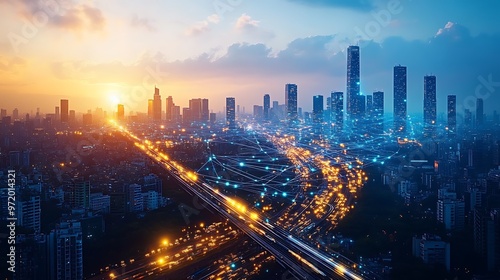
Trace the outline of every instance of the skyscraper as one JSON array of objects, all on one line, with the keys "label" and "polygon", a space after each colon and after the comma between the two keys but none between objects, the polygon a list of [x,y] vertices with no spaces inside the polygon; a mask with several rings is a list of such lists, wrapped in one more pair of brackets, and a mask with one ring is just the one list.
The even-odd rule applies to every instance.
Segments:
[{"label": "skyscraper", "polygon": [[160,97],[159,89],[155,87],[155,91],[153,101],[153,120],[158,122],[162,120],[161,113],[162,109],[161,104],[161,95]]},{"label": "skyscraper", "polygon": [[55,255],[51,267],[55,272],[52,279],[83,279],[83,260],[82,237],[82,230],[80,222],[63,222],[58,225],[56,229],[51,232],[49,236],[49,255]]},{"label": "skyscraper", "polygon": [[209,113],[210,115],[209,107],[209,100],[207,99],[202,99],[201,102],[202,102],[201,107],[201,121],[205,122],[205,123],[209,121]]},{"label": "skyscraper", "polygon": [[269,113],[270,107],[270,95],[265,93],[263,103],[263,108],[264,112],[263,112],[265,121],[270,119]]},{"label": "skyscraper", "polygon": [[456,110],[456,95],[448,95],[447,100],[447,111],[448,129],[448,133],[451,134],[455,134],[456,132],[457,117]]},{"label": "skyscraper", "polygon": [[69,101],[65,99],[61,99],[60,101],[61,117],[60,115],[61,122],[66,123],[69,121]]},{"label": "skyscraper", "polygon": [[90,182],[88,181],[81,181],[77,182],[74,182],[70,192],[70,203],[72,207],[77,208],[82,208],[87,209],[89,208],[90,192]]},{"label": "skyscraper", "polygon": [[384,92],[380,91],[375,91],[377,92],[373,92],[373,108],[372,115],[375,122],[375,129],[380,132],[383,132],[384,126]]},{"label": "skyscraper", "polygon": [[406,66],[399,65],[394,67],[393,79],[394,109],[394,131],[404,132],[406,131],[407,115],[407,70]]},{"label": "skyscraper", "polygon": [[424,125],[428,128],[433,127],[436,123],[437,112],[436,97],[436,76],[425,76],[424,79]]},{"label": "skyscraper", "polygon": [[233,97],[227,97],[226,100],[226,125],[230,128],[235,128],[236,126],[236,107],[235,98]]},{"label": "skyscraper", "polygon": [[148,99],[148,119],[151,120],[153,119],[153,99]]},{"label": "skyscraper", "polygon": [[191,121],[195,121],[197,122],[201,121],[202,109],[202,100],[198,98],[199,99],[193,99],[189,100],[189,106],[191,118]]},{"label": "skyscraper", "polygon": [[122,104],[118,104],[117,107],[117,120],[122,121],[126,120],[125,119],[124,105]]},{"label": "skyscraper", "polygon": [[331,103],[332,117],[331,119],[334,124],[334,129],[337,131],[341,131],[343,128],[344,106],[343,108],[344,104],[343,92],[332,92],[331,95]]},{"label": "skyscraper", "polygon": [[371,95],[367,95],[366,98],[366,112],[367,116],[371,116],[373,112],[373,96]]},{"label": "skyscraper", "polygon": [[57,106],[55,108],[55,116],[56,120],[60,120],[60,108],[61,107]]},{"label": "skyscraper", "polygon": [[347,115],[355,118],[359,116],[360,112],[359,104],[360,102],[359,98],[360,94],[360,53],[359,46],[349,46],[347,52]]},{"label": "skyscraper", "polygon": [[171,121],[172,123],[172,113],[173,107],[174,105],[172,96],[168,96],[166,100],[166,122],[170,123]]},{"label": "skyscraper", "polygon": [[297,85],[295,84],[286,84],[285,87],[285,103],[287,116],[287,120],[292,121],[296,121],[298,117],[297,98],[298,93],[297,92]]},{"label": "skyscraper", "polygon": [[484,123],[484,103],[482,98],[477,98],[476,105],[476,123],[477,127],[481,127]]},{"label": "skyscraper", "polygon": [[313,96],[313,122],[318,124],[323,122],[324,104],[324,100],[322,95],[316,95],[318,96]]}]

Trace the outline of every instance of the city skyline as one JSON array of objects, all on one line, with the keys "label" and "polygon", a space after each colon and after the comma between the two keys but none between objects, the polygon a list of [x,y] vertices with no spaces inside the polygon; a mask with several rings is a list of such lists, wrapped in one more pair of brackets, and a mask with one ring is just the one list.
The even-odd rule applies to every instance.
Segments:
[{"label": "city skyline", "polygon": [[[497,30],[481,20],[477,20],[477,15],[491,12],[498,3],[489,0],[490,9],[467,4],[455,6],[445,14],[435,12],[448,1],[433,5],[434,20],[418,21],[417,14],[429,4],[404,1],[373,1],[345,4],[308,4],[301,1],[283,1],[266,5],[279,6],[293,14],[307,10],[321,15],[329,13],[339,14],[338,21],[344,19],[347,24],[324,24],[325,19],[312,21],[306,26],[297,30],[289,29],[284,23],[293,24],[281,16],[276,20],[258,3],[247,3],[216,9],[212,3],[199,5],[183,4],[178,9],[193,9],[193,15],[168,27],[159,28],[163,19],[147,8],[128,10],[124,4],[118,9],[112,9],[117,4],[111,1],[107,6],[98,1],[86,4],[76,3],[61,8],[60,14],[52,15],[31,34],[24,23],[43,8],[28,1],[16,4],[5,2],[0,3],[8,11],[12,11],[1,28],[7,36],[0,40],[1,71],[5,72],[0,83],[0,93],[5,108],[11,110],[16,107],[25,112],[40,107],[43,112],[54,111],[48,100],[64,98],[75,100],[76,111],[83,112],[97,104],[108,111],[120,103],[134,111],[142,111],[153,87],[161,88],[164,96],[173,96],[183,105],[203,91],[209,99],[218,100],[214,107],[223,109],[225,96],[234,96],[247,108],[259,103],[261,94],[268,93],[283,104],[282,85],[291,82],[300,86],[299,102],[305,110],[312,110],[312,95],[327,95],[333,91],[345,91],[346,46],[359,44],[361,55],[361,92],[365,94],[379,90],[388,93],[392,90],[392,66],[400,64],[408,66],[408,113],[418,112],[419,107],[413,106],[423,101],[421,77],[430,74],[437,76],[440,81],[437,91],[439,111],[446,111],[446,95],[457,94],[457,105],[463,107],[468,97],[477,95],[476,88],[481,85],[480,95],[486,95],[499,76],[496,58],[486,55],[500,38]],[[112,32],[126,27],[133,37],[144,38],[143,44],[117,35]],[[49,41],[64,45],[75,40],[80,42],[64,49],[46,47]],[[490,102],[485,103],[485,113],[491,113],[498,96],[490,94]],[[26,96],[21,104],[16,104],[11,95]],[[393,109],[392,98],[386,98],[387,112]],[[97,19],[93,26],[84,22],[93,16]],[[116,49],[116,43],[127,43],[128,48]],[[173,42],[177,43],[169,45],[171,52],[159,46]],[[373,25],[378,32],[366,32]],[[207,42],[207,47],[198,46],[200,41]],[[309,13],[303,13],[301,17],[310,18]],[[103,51],[111,45],[113,52]],[[380,19],[388,16],[387,23]],[[323,12],[318,5],[325,5]]]}]

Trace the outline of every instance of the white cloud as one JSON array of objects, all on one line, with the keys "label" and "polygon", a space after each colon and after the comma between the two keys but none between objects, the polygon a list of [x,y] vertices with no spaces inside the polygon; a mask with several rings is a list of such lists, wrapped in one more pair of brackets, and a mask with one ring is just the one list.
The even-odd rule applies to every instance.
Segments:
[{"label": "white cloud", "polygon": [[204,33],[210,31],[210,25],[213,24],[217,24],[220,22],[220,18],[217,14],[213,14],[209,16],[204,20],[198,22],[186,30],[186,35],[191,36],[196,36]]},{"label": "white cloud", "polygon": [[236,23],[236,29],[241,30],[246,29],[257,28],[259,25],[259,21],[255,20],[253,20],[250,16],[246,14],[242,14],[238,19]]}]

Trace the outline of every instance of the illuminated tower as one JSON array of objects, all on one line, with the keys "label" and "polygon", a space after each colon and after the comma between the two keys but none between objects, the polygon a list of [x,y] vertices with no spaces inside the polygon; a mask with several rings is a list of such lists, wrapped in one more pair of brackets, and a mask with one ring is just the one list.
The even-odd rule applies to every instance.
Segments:
[{"label": "illuminated tower", "polygon": [[236,109],[235,98],[233,97],[227,97],[226,100],[226,125],[230,128],[235,128],[236,126]]},{"label": "illuminated tower", "polygon": [[151,120],[153,119],[153,99],[148,99],[148,119]]},{"label": "illuminated tower", "polygon": [[382,133],[384,128],[384,92],[380,91],[375,91],[377,92],[373,92],[373,103],[372,118],[374,119],[375,123],[374,127],[378,132]]},{"label": "illuminated tower", "polygon": [[428,132],[433,131],[436,124],[437,111],[436,98],[436,76],[425,76],[424,79],[424,129]]},{"label": "illuminated tower", "polygon": [[122,104],[118,104],[117,107],[117,120],[122,121],[124,121],[125,117],[124,109],[124,105]]},{"label": "illuminated tower", "polygon": [[406,131],[407,119],[407,70],[406,66],[399,65],[394,67],[393,79],[394,109],[394,131],[404,132]]},{"label": "illuminated tower", "polygon": [[174,105],[172,96],[168,96],[166,100],[166,120],[168,123],[172,122],[172,118],[173,114],[172,115],[173,107]]},{"label": "illuminated tower", "polygon": [[447,100],[447,111],[448,129],[448,133],[451,134],[455,134],[456,132],[457,123],[456,104],[456,95],[448,95]]},{"label": "illuminated tower", "polygon": [[269,94],[265,94],[264,96],[263,105],[263,111],[265,121],[270,119],[269,113],[270,107],[270,96]]},{"label": "illuminated tower", "polygon": [[285,104],[287,116],[287,120],[292,121],[296,121],[298,117],[297,102],[297,85],[295,84],[286,84],[285,89]]},{"label": "illuminated tower", "polygon": [[316,123],[322,123],[323,121],[324,101],[323,96],[321,95],[316,95],[318,96],[313,96],[313,122]]},{"label": "illuminated tower", "polygon": [[155,87],[155,91],[153,101],[153,120],[158,122],[161,121],[161,113],[162,109],[161,104],[161,95],[160,97],[159,89]]},{"label": "illuminated tower", "polygon": [[349,46],[347,52],[347,109],[347,115],[355,118],[360,115],[360,79],[360,53],[359,46]]},{"label": "illuminated tower", "polygon": [[331,101],[332,121],[334,124],[334,129],[337,131],[341,131],[343,127],[344,103],[343,92],[332,92],[331,95]]}]

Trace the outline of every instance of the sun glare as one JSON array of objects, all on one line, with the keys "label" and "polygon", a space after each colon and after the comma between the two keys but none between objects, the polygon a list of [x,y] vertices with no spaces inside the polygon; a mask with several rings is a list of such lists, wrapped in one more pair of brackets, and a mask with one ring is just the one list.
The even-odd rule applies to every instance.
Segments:
[{"label": "sun glare", "polygon": [[118,104],[120,103],[120,98],[119,93],[115,92],[109,92],[108,97],[109,103],[114,107]]}]

